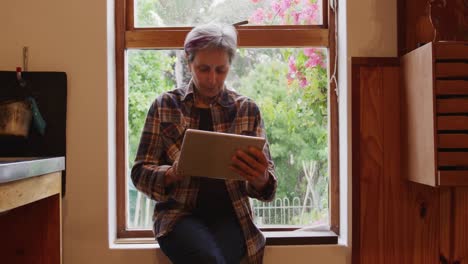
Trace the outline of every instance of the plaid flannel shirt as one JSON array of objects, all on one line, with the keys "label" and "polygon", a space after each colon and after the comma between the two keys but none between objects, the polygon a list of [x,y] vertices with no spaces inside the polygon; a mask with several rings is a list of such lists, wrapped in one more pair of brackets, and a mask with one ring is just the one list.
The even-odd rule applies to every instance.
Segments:
[{"label": "plaid flannel shirt", "polygon": [[[193,83],[191,82],[185,87],[166,92],[157,97],[149,109],[131,175],[132,180],[137,189],[157,202],[153,216],[155,237],[161,237],[166,235],[180,218],[191,213],[195,206],[199,186],[199,182],[196,177],[188,177],[181,181],[170,186],[164,186],[164,175],[178,157],[185,130],[189,128],[198,129],[199,118],[192,109],[194,105],[194,90]],[[232,201],[232,204],[244,234],[248,258],[248,263],[262,263],[265,240],[263,235],[253,222],[253,216],[248,197],[254,198],[264,201],[271,201],[275,195],[277,184],[274,168],[267,143],[263,151],[268,160],[269,181],[265,189],[261,193],[257,191],[246,181],[226,180],[226,186]],[[249,135],[253,136],[266,137],[262,118],[258,106],[250,99],[224,87],[220,94],[211,106],[214,131],[219,132]],[[158,203],[163,205],[168,200],[172,201],[170,208],[158,207]]]}]

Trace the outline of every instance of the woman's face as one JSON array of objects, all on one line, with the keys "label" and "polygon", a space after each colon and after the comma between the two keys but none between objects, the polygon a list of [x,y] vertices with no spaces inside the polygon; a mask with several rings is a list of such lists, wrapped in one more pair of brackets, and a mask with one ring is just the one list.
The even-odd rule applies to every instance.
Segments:
[{"label": "woman's face", "polygon": [[189,65],[190,70],[192,73],[193,81],[200,95],[204,97],[213,97],[219,94],[223,87],[226,78],[230,68],[228,53],[221,49],[205,49],[197,52],[193,61]]}]

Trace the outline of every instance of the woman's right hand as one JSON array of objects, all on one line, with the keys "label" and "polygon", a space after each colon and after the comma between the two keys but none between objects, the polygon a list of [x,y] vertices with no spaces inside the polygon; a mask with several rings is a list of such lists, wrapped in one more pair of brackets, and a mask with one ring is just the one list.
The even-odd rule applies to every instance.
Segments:
[{"label": "woman's right hand", "polygon": [[183,175],[177,173],[177,169],[178,161],[176,160],[173,164],[166,172],[164,176],[165,186],[168,186],[172,184],[182,180],[184,178]]}]

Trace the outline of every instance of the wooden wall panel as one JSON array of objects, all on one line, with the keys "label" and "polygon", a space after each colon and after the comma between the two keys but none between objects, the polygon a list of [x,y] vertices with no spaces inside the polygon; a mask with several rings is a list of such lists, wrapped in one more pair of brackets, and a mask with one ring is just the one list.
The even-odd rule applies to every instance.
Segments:
[{"label": "wooden wall panel", "polygon": [[[359,245],[362,250],[361,264],[384,263],[385,258],[382,254],[385,250],[384,240],[375,238],[384,237],[384,226],[377,223],[383,223],[385,216],[384,212],[383,169],[383,98],[382,75],[380,69],[376,69],[369,67],[363,67],[360,72],[362,82],[361,93],[366,95],[361,98],[361,107],[366,111],[360,111],[361,128],[360,155],[361,159],[359,165],[362,170],[360,180],[361,198],[360,202],[361,206],[360,223],[367,228],[361,228],[360,232],[361,240]],[[365,254],[366,250],[370,254]]]},{"label": "wooden wall panel", "polygon": [[384,149],[383,156],[383,186],[384,196],[383,194],[385,216],[383,225],[384,231],[383,237],[385,238],[385,258],[389,260],[384,263],[390,263],[389,261],[396,263],[408,263],[408,257],[400,253],[406,248],[400,237],[408,231],[405,225],[401,225],[400,221],[401,217],[405,213],[401,209],[406,197],[399,194],[403,183],[400,177],[400,173],[401,163],[399,158],[400,154],[400,127],[399,104],[400,92],[398,83],[399,79],[399,71],[398,67],[379,67],[382,78],[382,89],[383,107],[382,112],[383,120],[383,145]]},{"label": "wooden wall panel", "polygon": [[464,187],[454,188],[453,215],[454,220],[453,222],[454,226],[453,231],[453,263],[464,264],[468,264],[468,188]]},{"label": "wooden wall panel", "polygon": [[451,188],[447,187],[441,187],[439,192],[440,198],[440,209],[439,214],[440,224],[439,222],[440,228],[440,257],[442,261],[445,260],[450,261],[452,244],[452,229],[453,225],[451,220],[452,216],[451,204],[452,202],[452,193]]},{"label": "wooden wall panel", "polygon": [[440,187],[440,257],[447,260],[448,263],[459,264],[468,264],[468,187]]},{"label": "wooden wall panel", "polygon": [[400,138],[400,97],[398,60],[380,59],[353,59],[352,64],[353,79],[352,110],[353,181],[353,263],[358,264],[376,263],[429,264],[439,263],[439,202],[438,189],[408,182],[404,178],[400,156],[401,151]]},{"label": "wooden wall panel", "polygon": [[439,246],[440,242],[439,229],[439,225],[440,221],[439,216],[439,190],[436,188],[416,183],[405,181],[405,187],[400,190],[402,195],[406,195],[410,198],[402,205],[407,214],[400,220],[403,225],[407,225],[405,229],[409,230],[400,237],[401,241],[406,241],[408,249],[400,253],[407,255],[410,259],[408,263],[415,264],[439,264]]}]

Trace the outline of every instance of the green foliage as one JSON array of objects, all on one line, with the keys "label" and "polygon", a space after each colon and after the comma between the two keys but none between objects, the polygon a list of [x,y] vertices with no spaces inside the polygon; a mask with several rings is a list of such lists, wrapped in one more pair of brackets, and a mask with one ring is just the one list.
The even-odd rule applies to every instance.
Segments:
[{"label": "green foliage", "polygon": [[[286,76],[288,72],[288,66],[285,62],[292,54],[297,57],[296,65],[303,65],[307,59],[301,50],[295,49],[282,49],[274,51],[276,56],[281,55],[282,59],[270,57],[269,61],[259,54],[255,57],[262,58],[253,64],[248,73],[238,81],[238,91],[252,98],[258,103],[263,115],[272,157],[275,161],[279,182],[277,193],[277,197],[287,197],[291,199],[299,194],[305,194],[307,184],[301,163],[314,160],[319,162],[320,178],[327,178],[328,171],[327,162],[328,158],[327,103],[327,79],[326,70],[320,67],[309,68],[302,66],[302,72],[309,82],[307,86],[301,88],[297,81],[288,82]],[[242,65],[249,64],[243,61],[244,56],[250,56],[245,60],[252,60],[252,55],[242,51],[237,61]],[[327,181],[320,181],[322,190],[320,193],[326,195],[328,186]]]},{"label": "green foliage", "polygon": [[129,149],[128,153],[129,161],[129,167],[131,167],[136,156],[136,150],[138,145],[148,109],[156,97],[158,95],[165,91],[175,88],[175,84],[173,80],[173,65],[175,61],[175,56],[166,51],[142,50],[136,51],[131,49],[128,53],[128,88],[128,131]]},{"label": "green foliage", "polygon": [[136,17],[135,15],[136,20],[135,22],[136,26],[141,27],[146,27],[153,26],[155,22],[156,18],[155,16],[154,9],[156,5],[158,2],[158,0],[137,0],[135,1],[136,5]]}]

